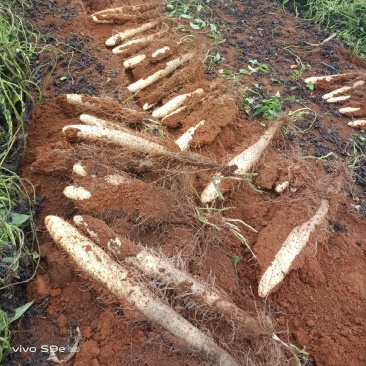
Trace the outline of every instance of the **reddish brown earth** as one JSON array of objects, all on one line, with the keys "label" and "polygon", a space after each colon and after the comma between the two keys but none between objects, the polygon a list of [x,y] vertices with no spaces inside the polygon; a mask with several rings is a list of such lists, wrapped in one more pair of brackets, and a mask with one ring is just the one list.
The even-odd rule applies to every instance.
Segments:
[{"label": "reddish brown earth", "polygon": [[[313,68],[304,70],[302,77],[335,73],[325,63],[342,72],[365,72],[363,62],[352,56],[336,40],[314,47],[329,35],[282,12],[281,8],[265,1],[254,2],[210,3],[212,11],[202,10],[223,32],[224,43],[215,45],[203,34],[193,31],[194,41],[175,45],[184,35],[176,29],[178,23],[167,19],[162,8],[148,14],[163,17],[161,30],[169,30],[143,50],[148,54],[168,43],[173,48],[166,61],[188,52],[195,52],[195,58],[186,66],[132,98],[126,85],[161,68],[161,64],[147,61],[127,73],[121,64],[125,57],[113,55],[104,43],[115,30],[128,29],[145,20],[138,13],[132,21],[117,25],[92,23],[89,14],[120,3],[116,1],[94,1],[60,0],[48,2],[37,0],[28,18],[45,34],[50,34],[60,56],[55,68],[44,75],[44,92],[47,98],[36,106],[21,169],[22,176],[32,181],[43,202],[37,221],[42,260],[36,278],[28,286],[27,295],[35,304],[14,339],[13,345],[38,346],[38,352],[11,353],[8,364],[31,365],[48,365],[48,353],[40,352],[39,346],[72,344],[69,334],[71,327],[79,326],[82,337],[80,351],[66,364],[76,366],[93,365],[202,365],[209,364],[182,343],[143,317],[124,300],[113,297],[107,290],[84,274],[53,241],[44,226],[46,215],[57,215],[67,220],[78,214],[88,214],[105,221],[116,233],[160,252],[184,266],[191,274],[220,288],[242,309],[261,319],[264,311],[273,321],[276,334],[283,340],[309,352],[309,358],[303,366],[366,365],[366,290],[365,191],[365,169],[361,166],[353,178],[346,159],[353,150],[347,138],[358,132],[346,126],[349,120],[323,101],[320,93],[307,90],[301,78],[291,81],[292,67],[297,58],[283,49],[291,44],[304,62]],[[194,193],[202,191],[210,176],[240,151],[257,141],[269,120],[249,119],[240,109],[240,88],[217,74],[218,69],[238,71],[254,59],[267,64],[273,71],[241,77],[242,84],[252,89],[258,84],[273,94],[279,89],[283,99],[293,95],[303,103],[284,101],[283,116],[306,105],[316,113],[294,121],[289,117],[283,117],[283,126],[255,168],[252,183],[263,192],[256,191],[246,182],[238,183],[214,208],[235,207],[221,214],[212,210],[206,217],[211,223],[222,224],[223,216],[242,220],[256,229],[257,233],[245,228],[241,230],[259,259],[254,259],[246,246],[225,229],[219,231],[199,221],[194,208],[203,206]],[[207,157],[198,163],[194,156],[163,158],[100,143],[88,143],[62,135],[63,126],[79,123],[78,115],[83,112],[110,119],[129,127],[170,148],[177,137],[203,119],[210,122],[197,131],[191,146],[192,151]],[[166,302],[195,325],[210,333],[216,341],[241,361],[250,354],[255,365],[295,365],[293,357],[283,347],[284,359],[274,362],[268,349],[271,338],[253,339],[239,332],[231,337],[230,322],[191,310],[162,290]],[[258,281],[291,230],[311,217],[319,207],[321,198],[329,199],[330,210],[324,223],[318,226],[282,284],[266,300],[257,297]],[[204,102],[197,96],[191,97],[187,109],[158,128],[149,124],[150,113],[142,110],[143,103],[164,103],[176,95],[192,91],[202,87],[209,97]],[[68,105],[60,94],[73,93],[113,98],[113,102],[98,106],[93,111]],[[87,187],[95,200],[74,202],[63,195],[64,188],[72,184]],[[130,185],[111,189],[103,179],[106,174],[122,173],[132,178]],[[204,53],[210,49],[212,53],[220,52],[227,60],[214,68],[206,69]],[[72,173],[73,163],[82,161],[96,179],[81,178]],[[287,179],[291,188],[278,195],[273,188]],[[240,256],[236,274],[230,256]],[[330,152],[335,152],[332,158],[316,160]],[[308,133],[297,133],[308,128]]]}]

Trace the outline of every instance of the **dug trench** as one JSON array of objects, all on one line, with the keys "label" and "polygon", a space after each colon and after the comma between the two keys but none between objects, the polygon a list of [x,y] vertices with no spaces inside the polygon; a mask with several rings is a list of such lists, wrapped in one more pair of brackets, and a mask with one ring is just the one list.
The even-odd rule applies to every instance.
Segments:
[{"label": "dug trench", "polygon": [[[36,352],[12,352],[8,359],[9,364],[44,365],[52,363],[42,345],[71,346],[76,327],[81,331],[80,350],[66,363],[72,365],[204,365],[213,362],[141,314],[132,303],[114,295],[84,271],[54,242],[44,224],[46,216],[55,215],[71,223],[76,215],[90,217],[93,233],[112,233],[161,258],[218,292],[256,322],[263,334],[258,336],[243,326],[239,317],[231,317],[188,297],[190,283],[176,287],[152,278],[124,262],[130,251],[120,260],[137,282],[145,284],[152,293],[211,338],[239,364],[268,365],[295,365],[294,349],[272,339],[273,332],[284,342],[307,352],[297,354],[302,365],[364,365],[366,361],[364,345],[366,305],[365,222],[362,216],[364,192],[354,179],[346,161],[352,151],[348,138],[358,132],[346,125],[350,118],[343,116],[321,98],[323,83],[312,92],[306,88],[302,78],[335,73],[329,65],[343,73],[363,74],[362,61],[354,58],[335,39],[321,45],[328,35],[284,13],[278,5],[263,1],[255,2],[210,3],[210,11],[203,9],[211,22],[221,26],[223,43],[213,45],[203,32],[179,33],[176,20],[170,20],[161,5],[135,11],[129,19],[114,14],[113,24],[92,22],[91,13],[115,6],[134,6],[134,2],[121,4],[117,1],[80,2],[75,0],[47,2],[36,0],[28,16],[56,47],[60,56],[55,68],[44,75],[46,100],[36,106],[21,167],[22,176],[32,181],[43,204],[37,222],[42,260],[36,278],[28,285],[27,296],[36,303],[27,313],[13,341],[13,346],[36,347]],[[311,233],[305,247],[295,259],[283,281],[272,289],[267,296],[259,297],[258,288],[261,279],[290,233],[315,215],[324,200],[330,208]],[[241,102],[243,84],[258,93],[280,91],[284,102],[278,122],[247,116]],[[237,165],[230,163],[232,158],[254,144],[277,123],[278,127],[264,152],[248,170],[245,179],[237,179]],[[119,54],[113,54],[104,42],[116,32],[136,28],[148,22],[157,23],[131,39],[155,35],[146,42],[132,44]],[[218,69],[242,70],[255,58],[271,68],[270,74],[261,72],[241,77],[241,86],[219,74]],[[190,54],[176,70],[138,92],[130,86],[181,59]],[[200,195],[214,176],[231,176],[216,185],[219,197],[209,204],[200,202]],[[87,126],[103,120],[114,132],[112,138],[128,133],[127,143],[108,143],[103,128]],[[179,95],[186,95],[177,112],[165,118],[157,110]],[[207,50],[226,57],[216,68],[204,61]],[[297,80],[290,69],[292,64],[310,65]],[[102,141],[86,135],[83,126],[96,130]],[[178,144],[183,133],[195,127],[192,138]],[[290,113],[303,108],[302,103],[313,112],[302,115]],[[357,171],[359,184],[366,177],[361,166]],[[301,46],[301,59],[292,52]],[[67,355],[61,352],[56,355],[62,361]],[[122,64],[130,58],[135,65]],[[86,114],[98,117],[90,122]]]}]

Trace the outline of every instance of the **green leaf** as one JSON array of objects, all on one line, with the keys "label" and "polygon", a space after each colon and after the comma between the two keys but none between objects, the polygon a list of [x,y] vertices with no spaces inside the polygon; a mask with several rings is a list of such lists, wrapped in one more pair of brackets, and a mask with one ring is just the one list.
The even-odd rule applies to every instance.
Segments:
[{"label": "green leaf", "polygon": [[193,17],[191,15],[185,14],[181,14],[180,17],[186,19],[190,19]]},{"label": "green leaf", "polygon": [[68,77],[66,76],[62,76],[61,78],[60,76],[60,81],[67,81],[68,79]]},{"label": "green leaf", "polygon": [[196,30],[199,30],[200,28],[200,26],[192,22],[189,23],[191,27],[192,28]]},{"label": "green leaf", "polygon": [[15,321],[21,317],[32,305],[34,301],[31,301],[15,309],[15,314],[13,317],[9,318],[9,323],[11,323]]},{"label": "green leaf", "polygon": [[243,75],[247,75],[249,76],[252,74],[250,72],[244,69],[239,69],[239,74]]},{"label": "green leaf", "polygon": [[30,217],[29,215],[15,213],[11,213],[11,224],[17,227],[19,227],[27,221]]},{"label": "green leaf", "polygon": [[241,261],[242,261],[242,258],[239,256],[231,256],[232,260],[233,260],[234,264],[235,265]]},{"label": "green leaf", "polygon": [[306,82],[306,86],[309,90],[313,91],[311,90],[314,90],[314,83],[312,82],[308,82],[307,84]]}]

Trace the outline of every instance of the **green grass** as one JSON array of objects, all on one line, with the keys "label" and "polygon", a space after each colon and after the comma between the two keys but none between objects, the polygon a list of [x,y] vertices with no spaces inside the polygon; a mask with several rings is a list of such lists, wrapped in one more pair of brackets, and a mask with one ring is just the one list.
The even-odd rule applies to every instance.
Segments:
[{"label": "green grass", "polygon": [[[24,127],[29,118],[28,113],[29,107],[42,96],[40,88],[32,78],[35,71],[34,63],[43,48],[39,45],[40,37],[30,26],[24,22],[20,14],[32,3],[28,0],[2,0],[0,4],[0,289],[1,301],[5,299],[9,287],[29,281],[34,275],[39,263],[38,243],[35,234],[35,226],[33,221],[35,196],[33,186],[27,181],[22,179],[14,172],[6,168],[11,157],[21,154],[24,150],[26,132]],[[9,309],[8,305],[1,302],[0,307],[0,362],[5,358],[10,348],[10,323],[18,319],[28,308],[31,304],[29,303],[16,309]],[[10,311],[9,315],[4,309]]]},{"label": "green grass", "polygon": [[339,39],[343,41],[346,46],[356,55],[366,59],[366,0],[282,0],[283,5],[293,5],[297,15],[305,19],[313,22],[324,27],[331,32],[336,32]]},{"label": "green grass", "polygon": [[[20,16],[13,13],[14,8],[17,2],[13,0],[6,0],[1,2],[0,7],[0,114],[0,164],[3,164],[8,153],[19,136],[24,136],[23,129],[23,119],[26,118],[27,106],[36,101],[33,96],[41,97],[41,93],[39,87],[32,79],[34,69],[32,66],[33,60],[37,58],[42,49],[38,44],[40,38],[38,34],[31,29],[24,22]],[[26,6],[27,2],[21,5]]]}]

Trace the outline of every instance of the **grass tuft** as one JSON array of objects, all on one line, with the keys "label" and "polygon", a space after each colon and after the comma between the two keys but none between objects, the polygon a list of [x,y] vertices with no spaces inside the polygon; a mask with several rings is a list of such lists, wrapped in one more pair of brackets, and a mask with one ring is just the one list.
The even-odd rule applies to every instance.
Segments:
[{"label": "grass tuft", "polygon": [[356,55],[366,60],[366,4],[365,0],[282,0],[283,5],[293,5],[297,15],[305,19],[313,22],[324,27],[331,32],[336,32],[340,40]]}]

